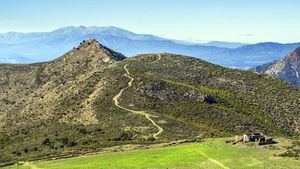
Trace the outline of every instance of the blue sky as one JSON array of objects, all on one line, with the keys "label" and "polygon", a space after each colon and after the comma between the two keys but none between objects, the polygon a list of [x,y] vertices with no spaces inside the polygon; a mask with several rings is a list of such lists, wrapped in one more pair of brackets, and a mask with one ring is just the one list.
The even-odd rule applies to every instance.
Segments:
[{"label": "blue sky", "polygon": [[214,40],[247,42],[251,43],[268,41],[285,42],[293,42],[300,41],[300,25],[298,22],[300,18],[300,0],[193,0],[89,0],[0,0],[0,32],[16,31],[21,32],[50,31],[65,26],[106,26],[108,25],[120,27],[138,33],[145,33],[159,35],[164,37],[194,41],[205,41]]}]

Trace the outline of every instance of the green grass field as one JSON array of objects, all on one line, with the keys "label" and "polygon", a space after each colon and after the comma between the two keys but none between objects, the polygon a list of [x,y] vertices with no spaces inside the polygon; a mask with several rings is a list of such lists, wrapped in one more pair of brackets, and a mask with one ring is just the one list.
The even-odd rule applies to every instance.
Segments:
[{"label": "green grass field", "polygon": [[42,161],[26,163],[22,165],[17,165],[8,167],[4,169],[84,169],[92,169],[96,168],[103,169],[109,169],[107,168],[118,169],[153,168],[154,169],[173,168],[177,169],[182,168],[190,169],[194,168],[201,169],[211,169],[226,168],[237,169],[256,168],[254,169],[263,168],[285,168],[283,169],[292,168],[299,168],[300,164],[300,161],[292,158],[275,157],[274,154],[278,153],[281,150],[274,150],[260,147],[240,145],[236,146],[224,143],[225,139],[217,139],[215,140],[188,144],[139,150],[135,150],[124,152],[117,152],[93,155],[64,159],[49,161]]}]

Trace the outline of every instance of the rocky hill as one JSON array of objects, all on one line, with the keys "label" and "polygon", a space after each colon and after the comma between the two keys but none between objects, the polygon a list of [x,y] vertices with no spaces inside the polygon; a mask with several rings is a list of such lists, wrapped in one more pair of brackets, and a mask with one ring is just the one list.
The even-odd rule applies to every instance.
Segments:
[{"label": "rocky hill", "polygon": [[294,84],[298,86],[300,86],[300,47],[295,50],[282,59],[273,63],[268,64],[260,66],[255,69],[258,73],[259,72],[271,75],[281,79],[287,82],[293,83]]},{"label": "rocky hill", "polygon": [[299,135],[300,113],[299,105],[300,92],[299,88],[266,75],[258,74],[246,71],[228,69],[194,58],[171,54],[146,54],[128,58],[101,45],[96,40],[89,40],[54,61],[27,65],[0,65],[0,150],[1,154],[0,160],[2,164],[41,158],[65,155],[74,155],[90,151],[100,151],[105,147],[126,144],[146,144],[171,141],[177,139],[229,136],[246,132],[262,132],[274,135]]}]

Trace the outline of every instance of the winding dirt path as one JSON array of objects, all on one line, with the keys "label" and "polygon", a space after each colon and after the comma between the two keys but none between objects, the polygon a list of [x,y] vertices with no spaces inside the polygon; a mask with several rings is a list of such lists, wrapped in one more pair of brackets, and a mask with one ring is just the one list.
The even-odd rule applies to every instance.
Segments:
[{"label": "winding dirt path", "polygon": [[29,162],[24,162],[24,164],[22,165],[30,167],[32,169],[41,169]]},{"label": "winding dirt path", "polygon": [[157,54],[158,58],[154,61],[150,63],[154,63],[158,62],[161,58],[161,54]]},{"label": "winding dirt path", "polygon": [[212,158],[211,158],[204,153],[205,152],[200,152],[201,155],[206,158],[210,161],[222,168],[225,169],[231,169],[227,167],[222,163]]},{"label": "winding dirt path", "polygon": [[128,65],[126,65],[125,64],[124,69],[126,72],[125,76],[129,78],[131,80],[128,82],[128,86],[120,90],[120,92],[116,95],[114,96],[113,100],[115,105],[120,108],[129,112],[136,114],[142,115],[146,117],[158,130],[159,131],[152,136],[156,139],[158,139],[158,137],[164,130],[163,128],[156,124],[156,122],[150,117],[158,117],[151,114],[145,112],[147,111],[138,111],[129,109],[122,106],[120,104],[118,100],[120,98],[124,91],[125,90],[132,86],[132,82],[134,81],[134,78],[130,76],[129,70],[127,68]]}]

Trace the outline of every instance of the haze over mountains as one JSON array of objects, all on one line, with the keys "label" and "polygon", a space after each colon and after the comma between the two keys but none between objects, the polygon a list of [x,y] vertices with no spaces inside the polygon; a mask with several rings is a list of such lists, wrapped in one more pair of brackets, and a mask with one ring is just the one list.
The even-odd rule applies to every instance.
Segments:
[{"label": "haze over mountains", "polygon": [[137,54],[148,53],[166,52],[187,55],[197,57],[213,63],[228,67],[240,67],[238,68],[252,67],[271,62],[279,59],[300,45],[300,43],[283,44],[277,43],[262,43],[250,45],[241,43],[219,42],[212,42],[201,44],[190,43],[174,40],[167,39],[151,35],[136,34],[116,27],[65,27],[51,32],[33,33],[17,33],[13,32],[2,34],[0,34],[0,63],[28,63],[49,61],[56,58],[80,43],[82,40],[89,39],[96,39],[105,45],[128,56],[133,56]]},{"label": "haze over mountains", "polygon": [[248,71],[224,68],[195,58],[172,54],[146,54],[128,58],[100,44],[94,40],[87,40],[77,47],[58,58],[49,62],[19,65],[5,64],[0,65],[0,161],[4,164],[56,156],[78,154],[89,151],[99,151],[103,148],[117,145],[134,144],[145,144],[165,142],[179,139],[230,136],[247,132],[263,132],[269,134],[287,136],[298,135],[300,130],[300,112],[299,108],[300,88],[264,74],[259,74]]}]

